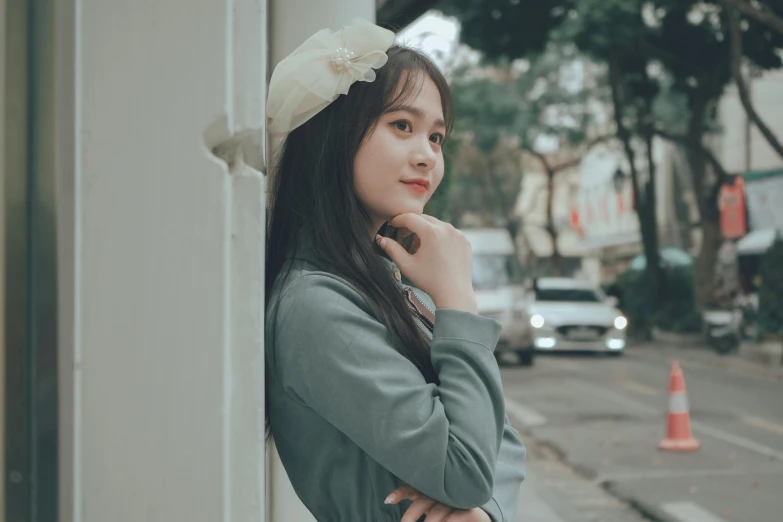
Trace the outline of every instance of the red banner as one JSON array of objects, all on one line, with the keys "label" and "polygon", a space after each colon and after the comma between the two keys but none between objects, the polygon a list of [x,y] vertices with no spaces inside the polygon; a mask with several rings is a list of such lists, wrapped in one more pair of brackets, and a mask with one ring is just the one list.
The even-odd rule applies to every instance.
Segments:
[{"label": "red banner", "polygon": [[744,179],[740,176],[736,176],[733,184],[725,184],[721,187],[721,191],[719,201],[720,217],[720,221],[722,236],[726,239],[737,239],[747,234],[745,194]]}]

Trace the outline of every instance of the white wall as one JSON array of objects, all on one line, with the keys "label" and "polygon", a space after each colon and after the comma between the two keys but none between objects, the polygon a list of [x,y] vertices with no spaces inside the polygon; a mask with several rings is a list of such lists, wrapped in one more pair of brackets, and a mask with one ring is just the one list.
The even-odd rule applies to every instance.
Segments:
[{"label": "white wall", "polygon": [[[208,150],[235,132],[255,128],[248,138],[260,143],[266,73],[266,4],[265,0],[68,0],[58,4],[58,26],[63,47],[58,53],[61,89],[59,130],[61,333],[61,519],[65,522],[259,521],[263,519],[263,180],[260,173],[237,161],[231,170]],[[220,135],[211,124],[225,117],[226,132]],[[210,127],[208,147],[202,134]]]},{"label": "white wall", "polygon": [[[721,142],[717,151],[724,168],[729,172],[742,172],[746,170],[768,170],[783,167],[783,160],[774,151],[754,125],[751,131],[750,168],[746,169],[746,114],[740,102],[736,87],[732,85],[720,101],[719,108],[719,117],[722,128]],[[783,77],[783,71],[773,71],[749,82],[753,105],[765,123],[779,139],[783,141]]]},{"label": "white wall", "polygon": [[[604,247],[638,242],[640,238],[638,220],[632,208],[632,189],[629,169],[623,153],[614,146],[599,145],[593,148],[585,157],[579,167],[580,174],[578,204],[580,225],[584,233],[585,248],[592,250]],[[612,177],[619,165],[627,175],[622,194],[623,208],[619,208],[617,195],[612,183]]]},{"label": "white wall", "polygon": [[[6,256],[5,247],[5,173],[0,176],[0,296],[4,296],[0,303],[0,424],[5,426],[5,324],[5,260]],[[5,141],[5,63],[6,49],[5,45],[6,39],[6,0],[0,0],[0,164],[5,168],[5,155],[4,151]],[[5,492],[5,449],[0,454],[0,471],[0,491]],[[5,513],[5,494],[0,496],[0,522],[4,521]],[[5,448],[5,428],[0,433],[0,447]]]},{"label": "white wall", "polygon": [[[526,171],[523,176],[521,190],[513,212],[521,216],[527,243],[537,257],[547,257],[552,255],[552,240],[546,229],[548,192],[547,185],[547,176],[544,172]],[[581,257],[585,252],[583,242],[570,223],[571,210],[578,204],[578,169],[557,172],[554,182],[554,192],[552,204],[553,219],[558,232],[557,238],[559,253],[564,256]]]}]

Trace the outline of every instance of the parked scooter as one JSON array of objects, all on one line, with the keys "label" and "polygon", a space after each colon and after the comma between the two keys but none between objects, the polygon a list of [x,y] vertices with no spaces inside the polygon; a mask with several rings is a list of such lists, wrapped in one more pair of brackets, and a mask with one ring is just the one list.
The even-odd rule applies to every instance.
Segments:
[{"label": "parked scooter", "polygon": [[707,344],[713,348],[719,355],[724,355],[732,352],[738,350],[740,343],[740,327],[742,320],[742,312],[736,308],[732,310],[708,310],[703,312],[703,322],[705,335]]},{"label": "parked scooter", "polygon": [[741,312],[742,318],[740,326],[740,335],[742,339],[757,341],[760,339],[760,328],[758,322],[758,293],[750,293],[750,294],[738,296],[735,302],[737,309]]}]

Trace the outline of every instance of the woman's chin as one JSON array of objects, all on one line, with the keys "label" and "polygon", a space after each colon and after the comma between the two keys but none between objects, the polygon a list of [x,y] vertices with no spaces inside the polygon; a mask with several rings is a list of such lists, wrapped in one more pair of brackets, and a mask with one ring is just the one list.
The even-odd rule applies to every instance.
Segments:
[{"label": "woman's chin", "polygon": [[424,210],[424,202],[406,202],[406,203],[396,206],[392,209],[394,213],[392,217],[398,215],[410,213],[417,214],[422,214]]}]

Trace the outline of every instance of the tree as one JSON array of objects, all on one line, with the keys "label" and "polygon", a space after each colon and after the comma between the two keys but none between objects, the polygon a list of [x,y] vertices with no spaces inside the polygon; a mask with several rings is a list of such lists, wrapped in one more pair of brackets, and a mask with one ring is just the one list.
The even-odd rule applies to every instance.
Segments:
[{"label": "tree", "polygon": [[[592,115],[585,103],[591,99],[586,88],[575,89],[568,83],[567,65],[581,59],[570,48],[552,46],[531,62],[517,63],[503,61],[491,65],[464,67],[454,73],[452,88],[457,117],[454,135],[464,145],[457,163],[468,172],[461,172],[459,167],[452,173],[455,181],[452,187],[454,196],[474,196],[473,201],[504,221],[515,239],[520,228],[520,218],[514,211],[521,184],[522,171],[519,152],[524,151],[539,161],[547,178],[547,218],[544,227],[553,245],[552,261],[555,273],[562,273],[561,258],[558,249],[558,232],[553,219],[552,202],[556,174],[578,165],[585,150],[602,140],[586,143],[587,127],[592,124]],[[540,149],[538,141],[543,136],[559,145],[572,158],[556,163]],[[461,206],[457,200],[452,208],[464,207],[464,199]],[[476,179],[481,180],[481,186],[476,186]]]},{"label": "tree", "polygon": [[[746,3],[727,0],[722,0],[721,4],[725,7],[730,36],[731,54],[730,60],[732,76],[737,87],[740,100],[749,118],[756,126],[762,135],[779,156],[783,159],[783,144],[761,118],[751,101],[750,94],[742,73],[743,42],[742,18],[739,14],[748,8],[753,12],[756,12],[755,8]],[[742,8],[734,7],[739,5],[748,7]],[[783,26],[779,30],[783,35]],[[779,20],[783,25],[783,19]]]},{"label": "tree", "polygon": [[780,2],[770,2],[760,1],[750,2],[743,0],[726,0],[722,2],[724,6],[734,8],[747,17],[767,26],[783,34],[783,13]]},{"label": "tree", "polygon": [[771,247],[762,257],[761,270],[762,283],[760,287],[759,298],[759,324],[768,335],[783,337],[783,272],[780,268],[783,258],[783,241],[778,237]]},{"label": "tree", "polygon": [[[721,239],[719,223],[718,194],[727,173],[705,145],[705,136],[718,130],[714,124],[716,106],[726,87],[732,80],[729,18],[721,0],[541,0],[531,1],[479,0],[445,0],[440,5],[445,13],[457,16],[462,22],[462,40],[493,58],[516,58],[538,54],[551,41],[566,38],[599,63],[606,64],[617,101],[613,100],[618,135],[623,141],[631,165],[636,154],[635,139],[650,144],[650,133],[675,141],[684,147],[699,207],[702,247],[696,263],[695,293],[697,305],[704,306],[711,302],[716,258]],[[740,0],[731,3],[744,14],[741,52],[743,58],[762,70],[776,69],[782,66],[779,52],[783,45],[783,34],[778,31],[777,17],[783,10],[783,0],[767,0],[754,5]],[[683,97],[685,123],[672,128],[656,120],[655,99],[664,88]],[[650,213],[655,210],[640,213],[641,234],[650,236]],[[645,241],[646,252],[654,240],[649,236]],[[657,67],[658,74],[650,74]],[[635,195],[642,190],[635,187]]]},{"label": "tree", "polygon": [[482,214],[491,225],[501,221],[512,235],[512,241],[516,241],[518,225],[512,211],[519,189],[521,178],[521,171],[518,167],[519,152],[509,141],[517,107],[509,81],[508,67],[498,67],[491,70],[479,70],[468,66],[456,69],[452,82],[452,92],[455,111],[458,115],[451,138],[461,147],[459,151],[452,151],[453,174],[452,197],[462,200],[454,217],[459,221],[469,209]]}]

